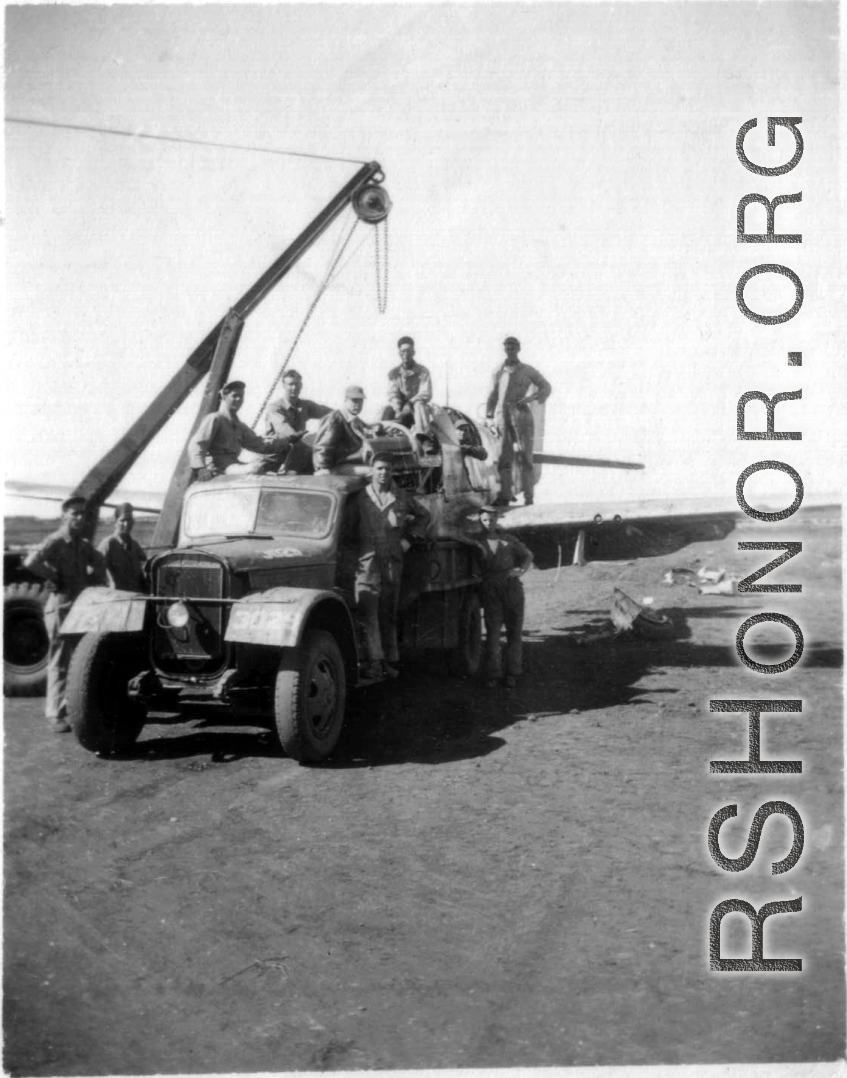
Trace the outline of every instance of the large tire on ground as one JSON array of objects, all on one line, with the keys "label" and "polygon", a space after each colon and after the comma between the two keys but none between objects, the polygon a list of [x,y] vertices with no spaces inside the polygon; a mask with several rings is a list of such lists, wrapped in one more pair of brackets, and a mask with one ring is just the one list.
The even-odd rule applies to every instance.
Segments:
[{"label": "large tire on ground", "polygon": [[48,594],[45,588],[37,583],[20,582],[6,586],[4,590],[4,695],[9,696],[37,696],[45,694],[49,645],[49,641],[44,618],[44,606]]},{"label": "large tire on ground", "polygon": [[481,665],[482,646],[481,605],[479,595],[476,591],[469,591],[460,607],[458,630],[458,641],[456,647],[448,653],[448,668],[452,674],[459,676],[471,676],[477,673]]},{"label": "large tire on ground", "polygon": [[340,649],[334,637],[329,632],[312,630],[306,633],[300,647],[285,649],[276,678],[274,705],[276,731],[283,748],[289,756],[301,763],[319,762],[331,754],[339,739],[344,720],[346,699],[346,673]]},{"label": "large tire on ground", "polygon": [[146,707],[128,696],[128,682],[143,669],[145,658],[143,643],[123,633],[85,633],[73,653],[68,674],[67,689],[68,720],[82,746],[90,751],[105,754],[126,751],[135,743],[146,719]]}]

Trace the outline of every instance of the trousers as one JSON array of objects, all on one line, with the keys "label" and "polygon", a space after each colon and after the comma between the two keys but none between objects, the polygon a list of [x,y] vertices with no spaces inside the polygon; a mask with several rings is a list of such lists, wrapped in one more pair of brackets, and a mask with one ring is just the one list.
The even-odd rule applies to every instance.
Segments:
[{"label": "trousers", "polygon": [[72,651],[71,639],[61,636],[60,629],[66,613],[71,608],[49,607],[45,609],[45,624],[49,641],[45,714],[47,719],[64,718],[67,713],[66,690],[68,669]]},{"label": "trousers", "polygon": [[521,487],[527,501],[533,501],[535,479],[533,462],[534,422],[531,410],[527,407],[514,407],[502,416],[502,442],[500,447],[499,468],[501,487],[501,497],[506,501],[510,500],[514,492],[513,469],[519,471]]},{"label": "trousers", "polygon": [[[377,565],[371,564],[367,582],[357,581],[356,590],[357,603],[364,626],[368,657],[371,662],[387,661],[393,663],[399,661],[398,636],[397,627],[403,562],[389,556],[376,559]],[[379,584],[374,581],[374,569],[379,570]]]},{"label": "trousers", "polygon": [[[483,581],[481,592],[486,632],[484,660],[484,676],[489,679],[504,676],[518,677],[522,671],[522,632],[524,617],[524,590],[519,580],[505,573],[499,573]],[[506,633],[505,664],[501,636],[504,627]]]}]

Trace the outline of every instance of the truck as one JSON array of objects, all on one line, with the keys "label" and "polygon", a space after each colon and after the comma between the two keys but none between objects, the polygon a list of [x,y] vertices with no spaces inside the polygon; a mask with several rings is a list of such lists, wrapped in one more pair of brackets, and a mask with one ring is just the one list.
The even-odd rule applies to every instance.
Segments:
[{"label": "truck", "polygon": [[[273,730],[288,756],[304,764],[321,762],[334,751],[341,735],[348,691],[372,685],[354,592],[358,546],[354,525],[354,504],[366,482],[362,476],[271,475],[223,476],[188,487],[176,546],[153,557],[148,566],[150,594],[123,593],[103,588],[87,588],[75,603],[61,631],[77,640],[68,678],[68,720],[84,748],[97,753],[120,753],[132,747],[152,710],[200,700],[218,707],[228,723],[244,718]],[[404,558],[399,633],[402,649],[425,648],[446,654],[448,668],[457,675],[472,675],[479,668],[481,647],[480,580],[473,545],[434,534],[412,546]],[[411,482],[414,470],[398,478]]]}]

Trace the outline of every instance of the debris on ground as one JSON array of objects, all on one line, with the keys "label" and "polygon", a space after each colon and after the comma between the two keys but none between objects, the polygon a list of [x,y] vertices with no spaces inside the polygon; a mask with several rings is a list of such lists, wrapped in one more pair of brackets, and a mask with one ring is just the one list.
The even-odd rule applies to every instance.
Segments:
[{"label": "debris on ground", "polygon": [[640,604],[618,588],[614,588],[610,620],[593,631],[574,637],[573,642],[580,646],[616,639],[628,634],[645,638],[652,638],[666,636],[673,630],[673,623],[668,616],[648,609],[654,601],[653,597],[645,597]]},{"label": "debris on ground", "polygon": [[669,570],[662,576],[662,583],[668,586],[683,584],[697,588],[701,594],[731,594],[734,592],[713,592],[706,590],[711,586],[720,584],[726,577],[726,569],[710,569],[704,566],[696,570],[685,567],[677,567]]},{"label": "debris on ground", "polygon": [[720,582],[713,584],[707,584],[699,587],[699,593],[702,595],[733,595],[737,594],[737,582],[736,578],[729,578],[721,579]]},{"label": "debris on ground", "polygon": [[614,588],[611,615],[612,622],[619,633],[631,631],[639,635],[649,637],[666,634],[672,626],[669,618],[665,615],[654,612],[631,598],[618,588]]},{"label": "debris on ground", "polygon": [[662,578],[662,583],[671,586],[678,584],[689,584],[696,587],[698,577],[697,572],[691,569],[683,567],[669,569]]}]

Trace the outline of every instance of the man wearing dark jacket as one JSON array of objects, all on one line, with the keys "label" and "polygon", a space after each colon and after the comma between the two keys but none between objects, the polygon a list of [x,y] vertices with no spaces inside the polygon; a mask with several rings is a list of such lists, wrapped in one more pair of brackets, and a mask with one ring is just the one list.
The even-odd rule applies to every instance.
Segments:
[{"label": "man wearing dark jacket", "polygon": [[326,415],[316,433],[313,451],[313,462],[315,475],[338,474],[370,474],[365,464],[365,441],[381,432],[381,426],[367,424],[359,417],[366,397],[361,386],[351,385],[346,388],[344,406]]}]

